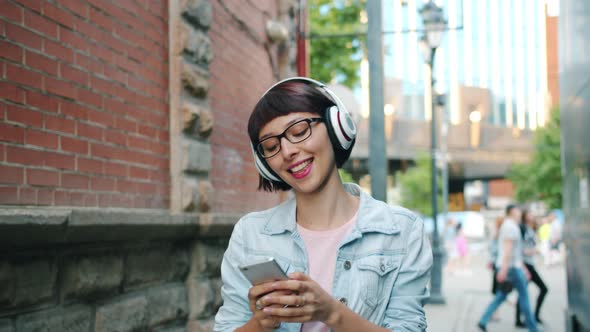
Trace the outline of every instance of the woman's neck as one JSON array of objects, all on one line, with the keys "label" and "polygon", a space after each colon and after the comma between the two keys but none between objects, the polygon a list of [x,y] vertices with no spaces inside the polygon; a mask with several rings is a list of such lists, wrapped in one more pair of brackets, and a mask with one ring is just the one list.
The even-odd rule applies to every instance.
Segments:
[{"label": "woman's neck", "polygon": [[309,194],[296,193],[296,200],[297,212],[296,210],[297,223],[308,229],[315,230],[323,230],[332,229],[340,226],[347,222],[354,216],[358,209],[359,203],[359,197],[349,194],[345,189],[339,177],[332,179],[316,192]]}]

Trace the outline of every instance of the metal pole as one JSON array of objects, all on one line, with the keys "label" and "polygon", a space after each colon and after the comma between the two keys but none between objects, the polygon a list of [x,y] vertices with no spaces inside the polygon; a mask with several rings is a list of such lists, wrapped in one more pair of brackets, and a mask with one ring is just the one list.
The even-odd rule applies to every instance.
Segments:
[{"label": "metal pole", "polygon": [[442,260],[444,252],[440,245],[440,241],[437,218],[438,211],[437,200],[438,187],[437,182],[436,155],[437,149],[437,143],[436,128],[437,124],[436,117],[436,113],[434,69],[434,61],[436,48],[432,48],[429,66],[430,70],[431,104],[431,174],[432,194],[431,198],[432,202],[433,236],[432,244],[433,246],[433,263],[431,279],[431,293],[428,302],[434,304],[445,304],[445,300],[442,294]]},{"label": "metal pole", "polygon": [[371,179],[371,192],[374,198],[382,201],[386,201],[386,186],[387,164],[385,144],[384,119],[383,68],[382,25],[382,20],[381,1],[367,1],[366,5],[368,22],[367,39],[367,43],[369,68],[370,119],[369,153],[369,172]]}]

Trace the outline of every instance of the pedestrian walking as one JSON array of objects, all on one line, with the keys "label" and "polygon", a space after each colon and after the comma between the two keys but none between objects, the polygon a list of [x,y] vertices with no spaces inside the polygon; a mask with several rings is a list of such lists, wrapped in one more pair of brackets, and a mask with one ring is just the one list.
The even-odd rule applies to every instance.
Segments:
[{"label": "pedestrian walking", "polygon": [[[535,218],[531,212],[527,210],[525,210],[522,215],[522,221],[520,225],[522,239],[523,241],[523,262],[531,277],[530,280],[539,288],[539,294],[536,301],[536,305],[534,313],[535,319],[537,323],[542,323],[540,316],[540,310],[548,290],[546,285],[535,267],[534,257],[539,253],[537,248],[535,236]],[[518,327],[526,327],[522,320],[520,306],[516,306],[516,320],[515,325]]]},{"label": "pedestrian walking", "polygon": [[[388,205],[363,192],[358,185],[342,183],[338,170],[348,158],[355,141],[356,129],[354,122],[336,95],[323,84],[308,78],[299,77],[284,80],[272,86],[261,98],[253,110],[248,123],[248,132],[260,176],[259,189],[272,192],[292,189],[293,197],[271,209],[246,215],[235,226],[221,266],[223,304],[216,315],[214,331],[377,331],[425,331],[427,323],[422,305],[429,295],[427,287],[432,263],[432,251],[421,220],[417,215],[406,209]],[[288,275],[286,279],[251,284],[237,267],[271,256]]]},{"label": "pedestrian walking", "polygon": [[537,326],[530,308],[527,286],[527,272],[524,268],[522,254],[522,240],[519,226],[521,215],[520,209],[514,205],[509,205],[506,209],[506,217],[501,227],[498,239],[498,258],[495,264],[498,270],[497,274],[498,288],[495,296],[493,300],[488,306],[477,325],[481,331],[487,331],[487,324],[496,310],[506,299],[512,288],[516,289],[519,295],[518,299],[518,303],[525,318],[527,328],[532,332],[537,332]]}]

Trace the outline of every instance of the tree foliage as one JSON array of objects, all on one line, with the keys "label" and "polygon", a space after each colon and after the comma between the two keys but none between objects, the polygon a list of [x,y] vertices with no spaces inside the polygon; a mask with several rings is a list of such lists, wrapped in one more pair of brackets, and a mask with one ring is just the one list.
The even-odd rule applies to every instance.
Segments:
[{"label": "tree foliage", "polygon": [[[401,205],[407,208],[418,212],[425,216],[432,216],[432,204],[431,165],[431,158],[427,155],[421,155],[416,160],[416,165],[408,170],[404,173],[398,175],[398,179],[401,189]],[[438,202],[439,214],[442,210],[442,183],[440,174],[437,171],[438,196]]]},{"label": "tree foliage", "polygon": [[360,17],[364,10],[366,0],[310,0],[308,9],[310,40],[310,72],[312,77],[324,82],[330,82],[334,80],[339,83],[352,88],[360,82],[359,72],[363,43],[360,37],[347,37],[319,38],[319,35],[324,35],[361,32],[366,30],[365,24],[361,24]]},{"label": "tree foliage", "polygon": [[560,208],[562,205],[562,184],[561,163],[560,114],[559,109],[554,109],[551,113],[551,117],[546,126],[537,130],[535,134],[534,143],[535,150],[529,163],[513,165],[508,175],[515,187],[515,195],[517,200],[521,202],[540,201],[544,202],[549,208]]}]

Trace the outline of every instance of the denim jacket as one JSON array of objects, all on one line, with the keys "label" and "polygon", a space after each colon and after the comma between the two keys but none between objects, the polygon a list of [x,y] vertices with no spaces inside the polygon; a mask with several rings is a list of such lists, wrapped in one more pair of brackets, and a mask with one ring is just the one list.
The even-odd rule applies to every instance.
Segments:
[{"label": "denim jacket", "polygon": [[[409,210],[388,205],[371,197],[354,184],[346,184],[346,191],[361,198],[356,224],[340,245],[337,256],[332,295],[358,314],[376,325],[398,332],[426,330],[426,320],[422,304],[429,296],[428,285],[432,261],[432,253],[429,241],[425,234],[422,220]],[[214,331],[233,331],[247,322],[251,317],[247,295],[251,285],[239,270],[237,266],[273,256],[287,274],[298,271],[308,273],[308,254],[296,226],[296,204],[293,198],[275,207],[265,211],[251,213],[241,218],[235,227],[221,265],[222,283],[221,293],[224,301],[215,318]],[[277,331],[300,331],[301,323],[283,323]]]}]

